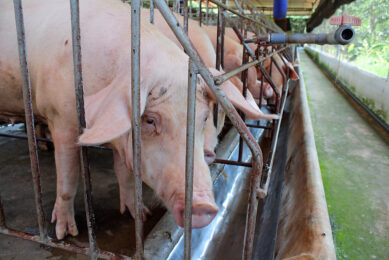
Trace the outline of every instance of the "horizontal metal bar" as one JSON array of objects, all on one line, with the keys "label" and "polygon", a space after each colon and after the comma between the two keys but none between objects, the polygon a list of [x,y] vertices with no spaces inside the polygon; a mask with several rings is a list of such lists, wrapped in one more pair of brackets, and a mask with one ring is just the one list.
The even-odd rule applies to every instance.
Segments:
[{"label": "horizontal metal bar", "polygon": [[252,163],[241,162],[229,160],[219,159],[215,159],[214,163],[218,163],[223,164],[232,165],[248,167],[252,167]]},{"label": "horizontal metal bar", "polygon": [[[2,137],[12,138],[26,140],[29,138],[25,135],[9,134],[4,133],[0,133],[1,138]],[[91,145],[87,147],[89,148],[98,149],[108,150],[112,150],[112,148],[103,146]],[[39,142],[53,143],[54,142],[50,139],[46,138],[40,138],[38,137],[35,139]]]},{"label": "horizontal metal bar", "polygon": [[[23,239],[39,243],[51,247],[60,249],[79,254],[91,255],[90,248],[80,247],[76,245],[71,244],[64,241],[55,242],[55,241],[49,238],[46,240],[41,240],[39,236],[26,233],[7,228],[0,227],[0,233],[6,235]],[[123,259],[127,260],[131,259],[130,257],[110,252],[109,251],[99,250],[98,255],[97,255],[99,259]]]}]

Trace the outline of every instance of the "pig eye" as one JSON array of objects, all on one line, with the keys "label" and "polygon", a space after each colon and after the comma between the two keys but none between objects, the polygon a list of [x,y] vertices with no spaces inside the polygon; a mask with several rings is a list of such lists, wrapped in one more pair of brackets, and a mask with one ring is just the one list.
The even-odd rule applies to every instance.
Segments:
[{"label": "pig eye", "polygon": [[154,124],[154,120],[150,118],[148,118],[147,120],[146,118],[146,123],[149,124]]}]

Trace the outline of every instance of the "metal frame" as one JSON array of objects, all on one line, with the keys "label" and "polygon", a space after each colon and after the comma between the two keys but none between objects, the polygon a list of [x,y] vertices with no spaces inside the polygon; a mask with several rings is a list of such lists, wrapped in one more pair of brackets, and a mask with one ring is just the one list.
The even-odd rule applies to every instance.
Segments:
[{"label": "metal frame", "polygon": [[[252,154],[252,163],[230,161],[219,159],[215,162],[220,163],[251,167],[250,189],[243,246],[242,259],[250,259],[252,254],[257,211],[259,199],[266,196],[271,173],[280,126],[288,89],[286,84],[287,78],[276,62],[276,66],[283,76],[283,99],[281,104],[281,94],[267,72],[262,66],[263,61],[270,58],[273,60],[272,55],[283,52],[286,48],[276,49],[266,57],[260,57],[259,49],[255,52],[247,45],[247,26],[257,32],[256,25],[271,31],[279,31],[278,27],[268,24],[262,16],[251,9],[251,16],[261,18],[261,22],[245,14],[239,3],[235,0],[239,12],[216,0],[206,0],[206,21],[209,21],[208,6],[209,1],[218,6],[217,55],[216,65],[219,70],[223,65],[225,20],[231,25],[244,47],[242,66],[228,73],[214,77],[203,63],[188,38],[188,0],[184,0],[184,29],[177,26],[178,22],[172,14],[165,0],[150,0],[150,23],[154,22],[153,8],[155,4],[190,58],[189,63],[188,82],[187,135],[185,191],[185,259],[191,259],[191,225],[193,186],[193,163],[194,135],[196,79],[197,73],[201,75],[226,113],[232,124],[237,130],[240,135],[240,149],[246,143]],[[90,255],[92,259],[103,258],[129,259],[129,257],[100,250],[96,242],[94,231],[94,215],[92,206],[91,187],[87,147],[80,147],[80,164],[82,173],[84,190],[84,201],[88,229],[89,249],[62,242],[56,242],[48,236],[43,212],[40,183],[39,164],[37,149],[37,139],[35,133],[30,83],[24,34],[23,12],[21,0],[14,0],[15,13],[21,69],[23,84],[23,92],[26,115],[27,137],[28,139],[34,188],[35,200],[40,235],[36,236],[7,228],[0,197],[0,233],[33,241],[53,247],[59,248],[73,252]],[[243,94],[247,93],[247,69],[252,66],[256,66],[262,71],[263,75],[272,86],[277,95],[276,112],[281,112],[281,118],[269,126],[246,124],[225,95],[220,85],[230,78],[242,72]],[[140,46],[140,0],[133,0],[131,6],[131,77],[133,113],[132,115],[133,159],[135,181],[136,213],[136,253],[134,257],[138,259],[144,259],[142,209],[143,211],[140,154],[141,141],[140,134],[140,58],[139,54]],[[80,135],[85,126],[81,46],[79,16],[79,0],[70,0],[71,12],[75,91]],[[262,151],[257,141],[250,132],[248,127],[258,127],[272,130],[273,135],[270,155],[265,168],[266,172],[262,176],[263,162]],[[240,19],[241,31],[235,24],[227,12],[232,13]],[[1,135],[17,138],[26,138],[21,136],[3,134]],[[200,27],[202,22],[201,16],[202,12],[199,7],[199,21]],[[41,137],[38,141],[51,141]],[[249,56],[253,61],[249,62]]]}]

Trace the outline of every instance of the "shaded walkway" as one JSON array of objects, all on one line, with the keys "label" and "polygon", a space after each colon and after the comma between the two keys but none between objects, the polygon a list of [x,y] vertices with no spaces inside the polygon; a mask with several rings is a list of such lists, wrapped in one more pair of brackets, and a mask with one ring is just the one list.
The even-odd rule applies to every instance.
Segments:
[{"label": "shaded walkway", "polygon": [[[372,126],[371,120],[363,118],[345,98],[313,62],[303,50],[300,54],[301,59],[300,64],[307,90],[312,122],[326,196],[337,252],[338,259],[389,259],[389,147]],[[386,133],[385,141],[389,139]]]}]

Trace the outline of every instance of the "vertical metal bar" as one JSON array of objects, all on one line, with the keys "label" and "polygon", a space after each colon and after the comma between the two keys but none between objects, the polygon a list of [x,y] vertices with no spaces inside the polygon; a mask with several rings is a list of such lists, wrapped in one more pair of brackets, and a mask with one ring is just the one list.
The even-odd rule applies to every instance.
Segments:
[{"label": "vertical metal bar", "polygon": [[201,28],[202,22],[202,9],[201,11],[202,7],[202,0],[199,0],[198,16],[199,25]]},{"label": "vertical metal bar", "polygon": [[141,133],[140,100],[140,0],[133,0],[131,6],[131,81],[132,116],[132,127],[133,171],[135,179],[135,193],[134,195],[136,199],[135,227],[136,233],[136,259],[144,259],[143,230],[143,206],[142,191],[141,168]]},{"label": "vertical metal bar", "polygon": [[[79,126],[79,134],[81,134],[86,125],[85,120],[83,87],[82,66],[81,41],[80,29],[79,0],[70,0],[71,12],[72,38],[74,72],[74,77],[76,101],[77,110]],[[94,230],[95,219],[93,209],[91,190],[91,183],[87,151],[87,147],[81,147],[80,154],[80,166],[83,180],[84,192],[84,201],[87,223],[91,257],[93,259],[97,259],[98,253],[98,248],[96,242]]]},{"label": "vertical metal bar", "polygon": [[217,25],[217,35],[216,54],[216,69],[219,70],[224,66],[224,52],[223,54],[224,48],[224,27],[225,29],[224,22],[223,11],[224,11],[222,7],[218,6]]},{"label": "vertical metal bar", "polygon": [[187,35],[188,35],[188,0],[184,0],[184,30]]},{"label": "vertical metal bar", "polygon": [[189,0],[189,17],[192,18],[192,0]]},{"label": "vertical metal bar", "polygon": [[[244,70],[241,74],[241,79],[243,83],[243,96],[246,97],[247,95],[248,74],[248,70]],[[239,144],[238,161],[240,162],[242,161],[243,149],[243,140],[241,136],[239,140]],[[242,56],[243,60],[242,61],[242,65],[247,63],[249,59],[247,50],[244,47]],[[243,121],[245,121],[245,116],[242,112],[241,116]]]},{"label": "vertical metal bar", "polygon": [[194,143],[195,135],[194,137],[195,125],[195,115],[196,93],[197,70],[192,60],[190,58],[189,62],[188,85],[187,122],[186,145],[186,164],[185,187],[185,223],[184,230],[185,228],[184,260],[191,260],[191,242],[192,220],[192,208],[193,186],[193,179],[194,157]]},{"label": "vertical metal bar", "polygon": [[209,0],[206,0],[206,24],[209,25]]},{"label": "vertical metal bar", "polygon": [[21,70],[23,92],[23,96],[25,111],[26,124],[28,139],[29,152],[34,191],[36,209],[41,241],[42,240],[47,240],[47,231],[45,225],[44,211],[42,205],[42,194],[40,182],[40,173],[36,139],[34,123],[34,119],[32,102],[31,87],[27,57],[26,51],[24,23],[23,12],[21,0],[14,0],[15,21],[16,23],[19,58]]},{"label": "vertical metal bar", "polygon": [[253,166],[250,181],[250,190],[246,218],[245,233],[243,245],[242,260],[247,260],[251,259],[252,255],[254,239],[255,230],[257,215],[258,204],[259,200],[258,195],[260,188],[261,170],[259,170],[257,166],[262,167],[262,165],[257,165],[257,162],[253,162]]},{"label": "vertical metal bar", "polygon": [[6,228],[5,219],[5,217],[3,209],[2,200],[0,195],[0,228]]},{"label": "vertical metal bar", "polygon": [[149,0],[150,2],[150,23],[154,24],[154,5],[153,0]]}]

